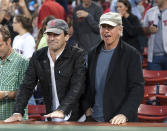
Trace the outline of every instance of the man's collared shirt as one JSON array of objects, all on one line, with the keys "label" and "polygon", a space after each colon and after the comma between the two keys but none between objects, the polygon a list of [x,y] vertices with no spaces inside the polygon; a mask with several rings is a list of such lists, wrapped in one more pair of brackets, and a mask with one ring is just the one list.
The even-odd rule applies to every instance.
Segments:
[{"label": "man's collared shirt", "polygon": [[[23,79],[25,71],[27,68],[28,64],[28,60],[25,59],[20,55],[14,51],[7,57],[7,59],[3,62],[0,58],[0,91],[17,91]],[[15,99],[7,99],[3,100],[0,100],[0,120],[3,120],[9,117],[13,114],[14,106]]]}]

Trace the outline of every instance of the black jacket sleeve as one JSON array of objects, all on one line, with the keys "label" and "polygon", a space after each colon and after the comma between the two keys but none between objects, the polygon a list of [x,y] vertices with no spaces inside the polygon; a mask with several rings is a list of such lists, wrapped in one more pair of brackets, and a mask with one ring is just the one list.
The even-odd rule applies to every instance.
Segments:
[{"label": "black jacket sleeve", "polygon": [[35,56],[34,53],[32,57],[31,57],[29,65],[26,71],[24,79],[22,83],[19,88],[16,98],[15,108],[14,109],[14,113],[22,113],[20,114],[24,115],[24,109],[27,105],[29,98],[32,96],[33,92],[34,89],[37,83],[38,77],[37,79],[36,67],[34,61]]}]

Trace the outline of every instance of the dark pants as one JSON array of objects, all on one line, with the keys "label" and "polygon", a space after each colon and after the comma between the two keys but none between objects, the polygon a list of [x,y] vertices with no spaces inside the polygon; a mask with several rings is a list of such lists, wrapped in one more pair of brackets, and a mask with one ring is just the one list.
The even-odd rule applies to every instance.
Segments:
[{"label": "dark pants", "polygon": [[87,116],[85,122],[98,122],[93,118],[91,117],[93,116]]},{"label": "dark pants", "polygon": [[162,56],[153,56],[153,61],[152,62],[148,62],[147,69],[150,70],[167,70],[167,54],[166,54]]}]

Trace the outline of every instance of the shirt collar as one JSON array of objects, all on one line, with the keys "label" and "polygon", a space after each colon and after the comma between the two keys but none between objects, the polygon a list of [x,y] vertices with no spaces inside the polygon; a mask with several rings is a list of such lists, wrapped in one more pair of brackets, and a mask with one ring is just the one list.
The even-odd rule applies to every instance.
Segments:
[{"label": "shirt collar", "polygon": [[[48,47],[47,55],[50,61],[51,59],[53,61],[50,54],[49,48]],[[56,56],[56,60],[57,60],[64,50],[63,50]]]},{"label": "shirt collar", "polygon": [[[16,52],[13,50],[11,54],[4,60],[6,61],[12,61],[15,56]],[[0,61],[2,61],[1,58]]]}]

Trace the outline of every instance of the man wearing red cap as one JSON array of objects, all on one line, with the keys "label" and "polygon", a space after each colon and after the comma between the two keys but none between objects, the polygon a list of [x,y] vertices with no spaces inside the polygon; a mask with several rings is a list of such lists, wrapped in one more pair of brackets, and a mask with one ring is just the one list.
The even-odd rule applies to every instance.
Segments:
[{"label": "man wearing red cap", "polygon": [[42,25],[42,20],[46,17],[50,15],[54,16],[56,18],[65,20],[66,18],[66,14],[64,8],[58,3],[54,0],[44,0],[44,1],[40,9],[38,17],[38,29],[40,29]]}]

